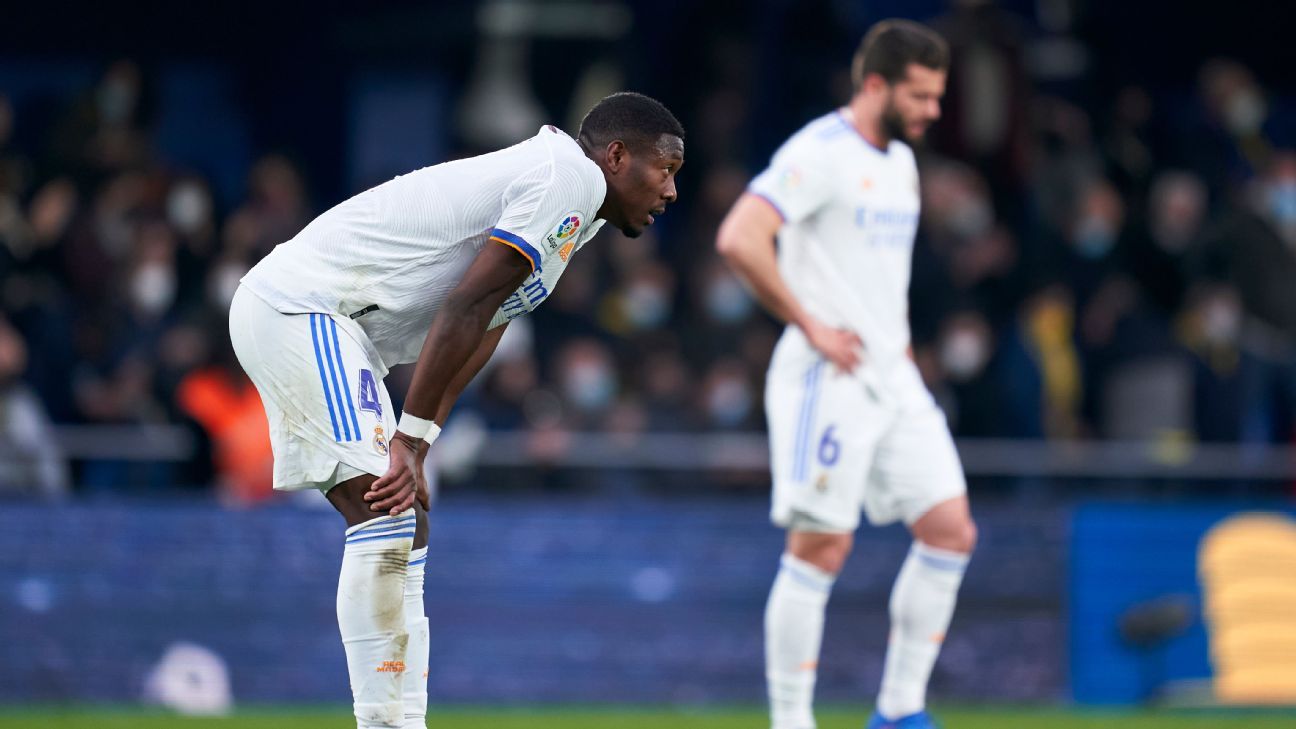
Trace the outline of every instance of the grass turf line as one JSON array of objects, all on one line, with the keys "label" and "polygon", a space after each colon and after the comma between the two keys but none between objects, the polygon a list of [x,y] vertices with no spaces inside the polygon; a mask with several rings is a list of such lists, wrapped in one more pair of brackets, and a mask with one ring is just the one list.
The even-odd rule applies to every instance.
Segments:
[{"label": "grass turf line", "polygon": [[[701,709],[694,711],[640,708],[541,708],[432,710],[428,717],[428,728],[483,729],[729,729],[752,729],[768,725],[763,709]],[[1255,729],[1289,729],[1296,725],[1296,712],[1269,712],[1186,711],[1157,713],[1015,708],[950,708],[934,712],[946,729],[1090,729],[1117,727],[1124,729],[1202,729],[1224,727]],[[116,708],[36,709],[0,709],[0,729],[235,729],[350,729],[355,727],[347,706],[334,709],[302,709],[290,708],[241,711],[226,717],[194,718],[155,712]],[[868,709],[833,709],[818,712],[820,729],[861,729]]]}]

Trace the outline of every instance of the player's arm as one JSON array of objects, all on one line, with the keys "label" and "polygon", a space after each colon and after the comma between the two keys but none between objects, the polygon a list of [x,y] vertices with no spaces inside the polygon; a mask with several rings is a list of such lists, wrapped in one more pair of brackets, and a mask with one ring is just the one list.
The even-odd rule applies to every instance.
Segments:
[{"label": "player's arm", "polygon": [[458,398],[489,360],[496,349],[508,324],[504,324],[485,332],[477,348],[449,384],[439,404],[435,419],[438,424],[447,422],[449,414]]},{"label": "player's arm", "polygon": [[801,328],[814,347],[837,367],[848,372],[858,365],[862,344],[858,336],[851,332],[827,327],[806,312],[783,280],[778,268],[776,248],[776,236],[783,223],[783,218],[770,202],[758,195],[749,192],[740,197],[721,224],[716,239],[717,249],[766,310],[778,319]]},{"label": "player's arm", "polygon": [[[458,394],[494,350],[494,345],[482,346],[493,338],[496,344],[501,333],[487,336],[487,326],[505,299],[520,286],[532,270],[531,261],[505,245],[488,242],[469,267],[463,278],[443,303],[430,328],[417,362],[397,431],[391,438],[390,469],[373,483],[364,497],[374,511],[389,511],[393,516],[411,507],[416,497],[427,506],[426,486],[422,481],[422,460],[427,444],[440,429],[435,420],[448,412]],[[452,389],[462,379],[459,389]]]},{"label": "player's arm", "polygon": [[[448,422],[448,416],[459,396],[491,357],[496,349],[508,322],[486,332],[477,348],[447,387],[442,399],[435,420],[436,424]],[[417,480],[415,487],[415,496],[426,509],[430,508],[430,496],[423,481]],[[418,444],[416,460],[419,464],[425,462],[431,443],[424,438]]]},{"label": "player's arm", "polygon": [[[510,294],[516,291],[532,270],[529,260],[506,245],[488,241],[454,290],[450,292],[434,320],[417,361],[404,409],[405,414],[434,421],[443,410],[448,411],[459,391],[447,396],[476,353],[482,360],[466,377],[471,378],[493,351],[493,345],[483,353],[481,345],[487,338],[487,327],[494,315]],[[497,342],[502,331],[491,335]]]}]

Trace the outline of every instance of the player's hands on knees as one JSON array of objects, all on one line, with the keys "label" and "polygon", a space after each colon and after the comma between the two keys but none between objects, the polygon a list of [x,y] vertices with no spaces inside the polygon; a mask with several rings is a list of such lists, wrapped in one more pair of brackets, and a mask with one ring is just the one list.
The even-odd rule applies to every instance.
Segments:
[{"label": "player's hands on knees", "polygon": [[420,440],[397,431],[390,440],[389,468],[385,474],[373,482],[369,490],[364,496],[364,500],[370,504],[370,510],[377,512],[385,511],[395,516],[412,507],[416,497],[426,504],[427,487],[423,480]]},{"label": "player's hands on knees", "polygon": [[864,354],[864,345],[860,337],[852,331],[830,327],[815,322],[804,327],[803,330],[812,346],[841,372],[850,373],[861,364]]}]

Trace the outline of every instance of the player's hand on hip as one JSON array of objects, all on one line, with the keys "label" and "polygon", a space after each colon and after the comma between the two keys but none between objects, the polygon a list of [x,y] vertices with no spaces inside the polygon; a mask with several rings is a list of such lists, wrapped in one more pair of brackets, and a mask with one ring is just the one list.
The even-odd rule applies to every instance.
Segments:
[{"label": "player's hand on hip", "polygon": [[850,373],[862,362],[864,354],[864,344],[858,335],[849,330],[824,326],[816,322],[803,330],[812,346],[841,372]]},{"label": "player's hand on hip", "polygon": [[[398,431],[390,440],[389,468],[385,474],[373,482],[369,490],[364,496],[365,501],[370,503],[370,510],[377,512],[386,511],[392,515],[397,515],[412,507],[415,499],[419,495],[420,483],[423,479],[419,445],[421,441]],[[423,497],[419,500],[426,502],[426,484],[422,487]]]}]

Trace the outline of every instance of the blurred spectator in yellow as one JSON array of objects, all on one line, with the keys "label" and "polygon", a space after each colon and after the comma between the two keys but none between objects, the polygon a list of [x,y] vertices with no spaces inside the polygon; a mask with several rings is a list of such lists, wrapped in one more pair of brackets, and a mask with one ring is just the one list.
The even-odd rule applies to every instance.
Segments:
[{"label": "blurred spectator in yellow", "polygon": [[1020,437],[1046,437],[1052,439],[1070,439],[1083,435],[1080,407],[1083,390],[1081,361],[1076,345],[1075,305],[1071,291],[1063,284],[1047,282],[1037,288],[1024,303],[1015,325],[1006,332],[1003,354],[1004,407],[1009,435]]}]

